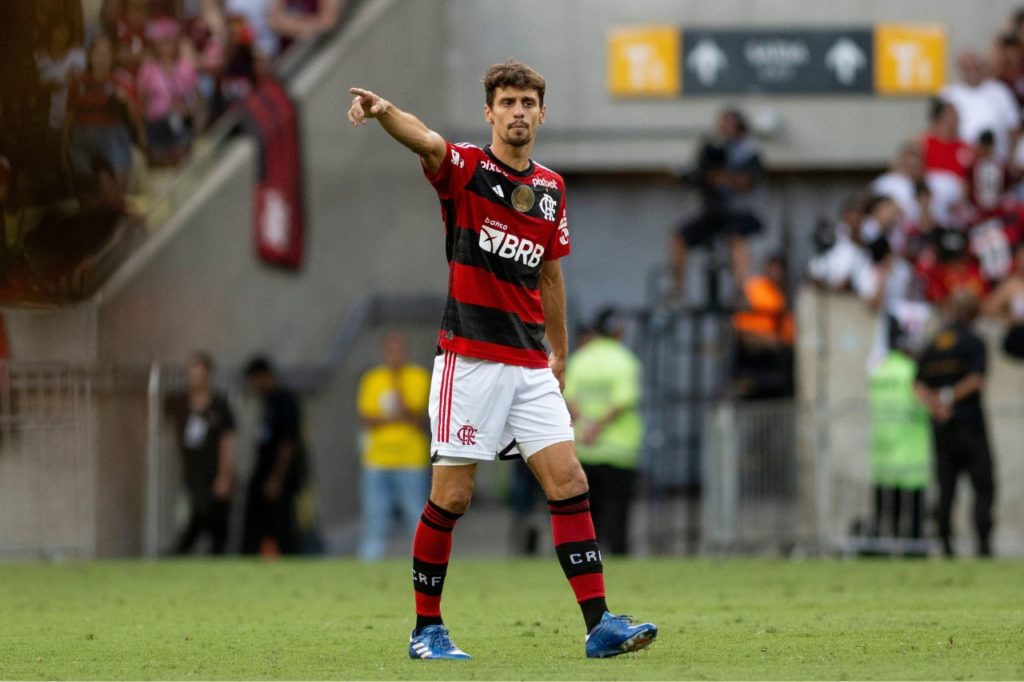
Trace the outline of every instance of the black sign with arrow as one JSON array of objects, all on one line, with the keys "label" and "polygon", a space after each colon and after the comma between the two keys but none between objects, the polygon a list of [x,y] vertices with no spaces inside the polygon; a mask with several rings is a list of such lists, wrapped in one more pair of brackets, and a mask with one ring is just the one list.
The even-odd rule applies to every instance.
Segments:
[{"label": "black sign with arrow", "polygon": [[755,94],[863,94],[873,92],[873,30],[869,28],[855,28],[847,30],[815,30],[811,29],[775,30],[742,29],[736,30],[683,29],[682,69],[683,95]]}]

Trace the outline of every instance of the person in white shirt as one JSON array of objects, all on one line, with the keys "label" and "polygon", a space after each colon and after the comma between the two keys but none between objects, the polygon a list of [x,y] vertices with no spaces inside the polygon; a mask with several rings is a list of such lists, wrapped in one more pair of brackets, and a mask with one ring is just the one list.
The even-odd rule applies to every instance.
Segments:
[{"label": "person in white shirt", "polygon": [[946,86],[940,93],[941,97],[955,106],[960,116],[959,128],[960,138],[973,145],[985,130],[991,130],[995,136],[996,154],[999,159],[1007,161],[1015,147],[1021,124],[1021,111],[1010,89],[1003,83],[989,76],[986,64],[977,53],[965,52],[958,55],[957,64],[962,81]]},{"label": "person in white shirt", "polygon": [[50,106],[48,120],[50,130],[61,131],[65,122],[69,85],[72,79],[86,70],[86,54],[82,48],[71,44],[71,25],[66,21],[58,19],[51,25],[49,32],[49,42],[47,48],[35,54],[41,83],[50,91]]}]

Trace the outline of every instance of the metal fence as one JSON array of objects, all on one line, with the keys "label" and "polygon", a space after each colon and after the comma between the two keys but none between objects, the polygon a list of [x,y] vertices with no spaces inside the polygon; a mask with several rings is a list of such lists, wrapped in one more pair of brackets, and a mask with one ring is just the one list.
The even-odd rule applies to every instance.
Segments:
[{"label": "metal fence", "polygon": [[[132,554],[157,556],[169,548],[184,513],[176,435],[165,408],[168,396],[184,387],[183,370],[177,366],[79,368],[58,364],[0,363],[0,557],[84,557]],[[870,415],[864,400],[832,405],[799,405],[792,401],[706,401],[698,412],[704,424],[699,456],[677,457],[675,472],[669,459],[645,470],[647,482],[638,505],[646,538],[640,544],[653,554],[712,553],[773,554],[858,552],[857,530],[872,513],[872,487],[869,473]],[[997,466],[998,497],[996,551],[1006,554],[1024,553],[1024,460],[1015,456],[1017,444],[1024,435],[1024,405],[991,408],[990,425]],[[970,551],[970,494],[959,496],[956,525],[965,553]],[[234,394],[243,433],[254,416]],[[678,494],[690,482],[700,482],[700,494]],[[691,479],[693,460],[700,461],[700,475]]]},{"label": "metal fence", "polygon": [[788,554],[801,543],[806,545],[810,539],[802,517],[804,506],[812,497],[801,493],[800,460],[798,445],[798,423],[801,416],[793,401],[747,402],[726,402],[709,411],[706,420],[706,447],[703,459],[703,547],[709,551],[774,552]]},{"label": "metal fence", "polygon": [[0,556],[60,556],[64,555],[91,556],[95,545],[94,501],[96,492],[96,460],[93,439],[95,414],[92,400],[93,378],[89,372],[63,365],[0,363]]}]

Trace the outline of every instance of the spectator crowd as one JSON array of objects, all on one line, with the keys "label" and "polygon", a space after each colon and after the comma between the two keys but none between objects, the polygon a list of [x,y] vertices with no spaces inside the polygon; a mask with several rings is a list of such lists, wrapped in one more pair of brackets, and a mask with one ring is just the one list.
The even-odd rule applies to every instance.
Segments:
[{"label": "spectator crowd", "polygon": [[957,81],[945,86],[930,103],[927,121],[921,121],[921,133],[900,145],[888,170],[873,180],[863,192],[844,201],[838,221],[815,233],[815,254],[809,268],[811,279],[833,290],[853,290],[882,317],[876,360],[888,349],[882,341],[888,320],[894,320],[906,333],[919,334],[933,309],[944,305],[956,291],[967,290],[986,301],[985,312],[1015,320],[1024,315],[1024,301],[1010,294],[1021,274],[1024,260],[1014,255],[1024,249],[1024,139],[1021,135],[1024,98],[1024,10],[1019,10],[1000,28],[986,54],[969,50],[956,56]]},{"label": "spectator crowd", "polygon": [[188,157],[194,141],[224,112],[245,98],[272,69],[275,58],[294,41],[328,32],[339,22],[343,0],[63,0],[43,3],[12,3],[0,17],[15,30],[3,49],[4,73],[0,80],[0,204],[6,228],[0,249],[0,290],[6,298],[32,295],[31,288],[50,287],[66,292],[68,271],[95,257],[116,234],[122,217],[143,212],[143,199],[153,184],[148,169],[174,167]]}]

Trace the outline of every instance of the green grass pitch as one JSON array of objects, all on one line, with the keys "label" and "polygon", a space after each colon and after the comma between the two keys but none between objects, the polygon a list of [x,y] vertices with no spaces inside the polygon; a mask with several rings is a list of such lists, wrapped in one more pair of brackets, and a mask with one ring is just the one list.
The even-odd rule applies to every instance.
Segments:
[{"label": "green grass pitch", "polygon": [[556,560],[470,560],[455,558],[448,579],[444,613],[457,643],[475,657],[469,662],[410,661],[406,654],[412,603],[408,561],[390,561],[371,566],[343,560],[100,562],[58,564],[0,564],[0,679],[605,679],[1024,679],[1024,564],[1018,561],[920,561],[608,560],[606,570],[611,607],[659,624],[659,639],[646,651],[604,660],[584,659],[582,621]]}]

